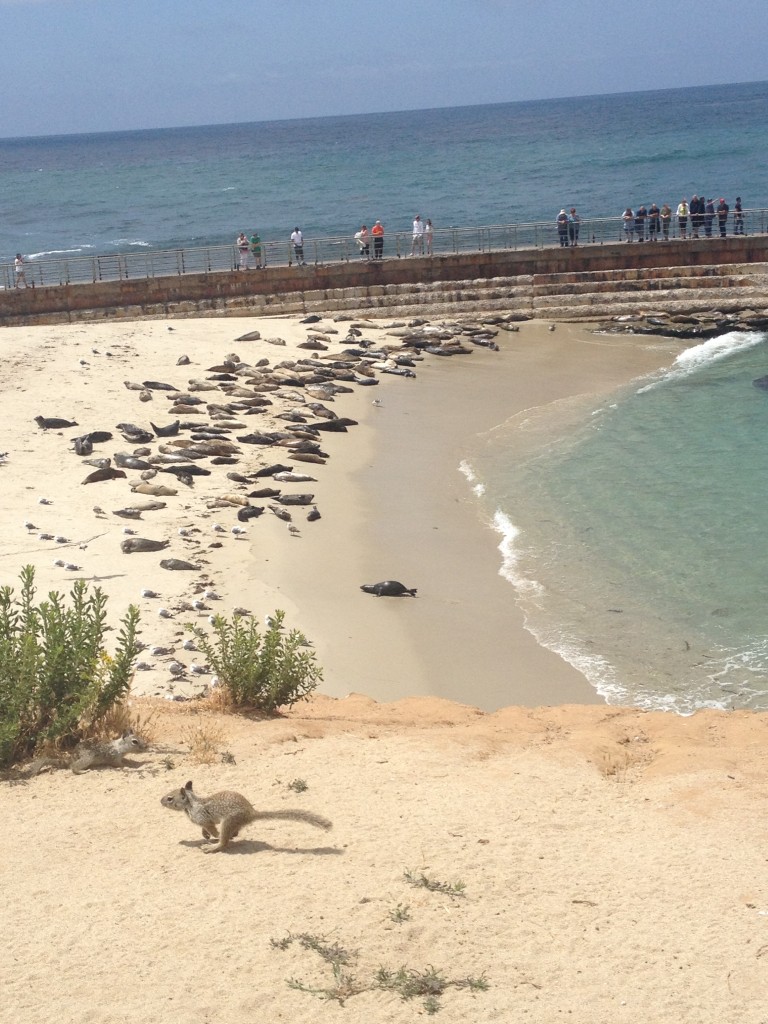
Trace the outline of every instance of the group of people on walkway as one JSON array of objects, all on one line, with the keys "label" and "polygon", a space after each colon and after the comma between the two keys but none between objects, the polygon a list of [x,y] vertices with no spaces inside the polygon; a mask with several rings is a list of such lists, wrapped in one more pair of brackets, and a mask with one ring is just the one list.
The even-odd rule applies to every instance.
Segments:
[{"label": "group of people on walkway", "polygon": [[263,269],[266,265],[266,261],[260,237],[256,230],[249,239],[244,232],[240,232],[235,243],[239,256],[238,264],[240,270],[247,270],[253,265],[258,269]]},{"label": "group of people on walkway", "polygon": [[[263,269],[266,265],[266,253],[260,237],[256,231],[249,237],[241,231],[234,242],[238,255],[238,269],[247,270],[252,268]],[[364,259],[371,259],[371,241],[373,245],[373,259],[384,259],[384,228],[380,220],[376,220],[371,229],[364,223],[355,234],[354,239],[358,246],[360,257]],[[418,213],[413,222],[411,255],[433,255],[433,226],[430,219],[423,220]],[[290,243],[293,251],[294,261],[297,266],[305,266],[303,233],[297,225],[290,236]]]},{"label": "group of people on walkway", "polygon": [[575,207],[571,207],[569,213],[563,208],[558,215],[556,220],[560,247],[577,246],[578,242],[580,225],[580,217],[577,212]]},{"label": "group of people on walkway", "polygon": [[[713,198],[706,199],[695,194],[689,203],[684,196],[674,215],[677,219],[679,239],[713,237],[716,220],[720,238],[726,238],[730,206],[723,197],[718,198],[716,206]],[[653,202],[647,209],[643,203],[634,211],[628,206],[622,216],[626,242],[669,240],[673,211],[667,202],[660,208]],[[733,235],[744,235],[744,221],[741,197],[736,197],[733,214]]]},{"label": "group of people on walkway", "polygon": [[370,259],[370,243],[372,238],[374,259],[383,259],[384,237],[384,227],[378,219],[369,232],[367,225],[363,224],[358,232],[355,233],[354,238],[357,243],[361,258],[366,259]]}]

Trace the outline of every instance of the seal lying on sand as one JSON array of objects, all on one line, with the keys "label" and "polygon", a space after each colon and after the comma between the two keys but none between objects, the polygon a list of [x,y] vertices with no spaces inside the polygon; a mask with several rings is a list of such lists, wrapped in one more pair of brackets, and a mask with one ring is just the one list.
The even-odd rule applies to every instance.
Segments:
[{"label": "seal lying on sand", "polygon": [[378,596],[410,596],[415,597],[417,592],[417,588],[409,588],[397,581],[389,580],[370,585],[361,585],[360,589],[365,592]]}]

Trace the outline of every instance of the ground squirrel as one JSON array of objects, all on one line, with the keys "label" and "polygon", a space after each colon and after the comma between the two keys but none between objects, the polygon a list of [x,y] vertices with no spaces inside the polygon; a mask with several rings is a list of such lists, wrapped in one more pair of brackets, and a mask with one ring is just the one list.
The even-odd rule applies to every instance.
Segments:
[{"label": "ground squirrel", "polygon": [[46,767],[64,768],[69,766],[74,774],[81,774],[94,767],[124,767],[124,755],[134,752],[141,752],[147,750],[147,744],[143,738],[130,729],[116,739],[98,741],[89,739],[81,741],[71,754],[58,757],[41,757],[31,763],[28,775],[35,776]]},{"label": "ground squirrel", "polygon": [[[193,822],[201,826],[203,838],[207,840],[218,840],[218,845],[204,851],[209,854],[225,849],[231,840],[237,836],[241,828],[258,819],[277,819],[301,821],[325,830],[332,828],[332,822],[309,811],[295,810],[257,811],[245,797],[234,791],[220,791],[205,799],[194,793],[192,782],[188,781],[183,788],[173,790],[161,799],[161,804],[171,809],[184,811]],[[220,831],[215,827],[220,824]]]}]

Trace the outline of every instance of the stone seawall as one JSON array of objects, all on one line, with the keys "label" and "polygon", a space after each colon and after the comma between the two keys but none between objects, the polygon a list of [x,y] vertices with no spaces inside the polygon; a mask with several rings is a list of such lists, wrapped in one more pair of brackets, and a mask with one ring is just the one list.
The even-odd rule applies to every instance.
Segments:
[{"label": "stone seawall", "polygon": [[768,235],[660,243],[585,245],[579,247],[486,252],[295,267],[275,267],[260,271],[207,273],[0,291],[0,321],[1,325],[215,315],[243,316],[337,311],[387,315],[464,311],[503,310],[524,317],[543,316],[551,319],[592,320],[635,311],[641,306],[672,312],[720,308],[730,311],[768,306]]}]

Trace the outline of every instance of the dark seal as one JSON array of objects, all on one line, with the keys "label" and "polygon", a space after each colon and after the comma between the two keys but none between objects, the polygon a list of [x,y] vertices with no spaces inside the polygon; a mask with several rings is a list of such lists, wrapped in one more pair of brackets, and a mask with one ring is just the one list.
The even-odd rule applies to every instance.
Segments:
[{"label": "dark seal", "polygon": [[374,594],[378,597],[383,596],[410,596],[415,597],[417,592],[417,588],[409,588],[397,581],[389,580],[370,585],[361,585],[360,589],[367,593]]}]

